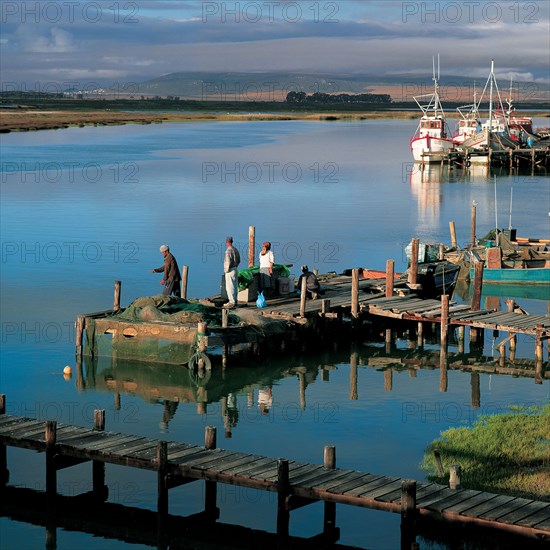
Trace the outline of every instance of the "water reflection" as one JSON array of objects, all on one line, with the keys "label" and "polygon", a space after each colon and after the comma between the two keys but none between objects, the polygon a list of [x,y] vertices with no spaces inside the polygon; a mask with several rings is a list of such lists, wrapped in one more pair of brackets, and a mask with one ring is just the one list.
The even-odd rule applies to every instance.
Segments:
[{"label": "water reflection", "polygon": [[[417,346],[416,336],[412,332],[401,341],[393,341],[391,346],[353,344],[349,351],[336,351],[291,358],[283,358],[239,366],[201,371],[168,364],[152,364],[116,358],[99,357],[86,359],[83,365],[77,364],[76,386],[80,390],[110,392],[114,394],[114,406],[117,411],[121,408],[121,395],[138,396],[145,402],[163,406],[158,418],[160,430],[166,432],[170,423],[179,412],[178,407],[183,402],[196,404],[196,414],[206,415],[210,404],[220,403],[215,409],[222,416],[225,438],[231,438],[244,411],[255,409],[258,416],[269,416],[278,399],[278,383],[284,379],[295,379],[294,394],[301,411],[306,410],[308,387],[319,381],[331,383],[331,371],[349,368],[349,394],[339,396],[341,400],[356,401],[360,399],[360,368],[370,368],[382,374],[381,390],[391,393],[394,389],[394,373],[407,372],[410,379],[416,379],[419,371],[440,369],[439,392],[447,392],[449,388],[448,370],[457,370],[470,373],[470,404],[473,409],[481,407],[480,373],[499,374],[533,378],[539,383],[550,374],[545,372],[546,365],[525,359],[494,358],[475,351],[468,352],[426,349]],[[435,335],[424,334],[426,344],[439,341]],[[450,342],[460,347],[460,340],[452,332]]]}]

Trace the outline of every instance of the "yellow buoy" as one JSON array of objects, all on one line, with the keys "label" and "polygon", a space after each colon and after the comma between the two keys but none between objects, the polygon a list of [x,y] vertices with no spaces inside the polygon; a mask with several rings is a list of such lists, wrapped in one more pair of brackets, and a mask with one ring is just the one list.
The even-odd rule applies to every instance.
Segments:
[{"label": "yellow buoy", "polygon": [[63,373],[68,375],[72,374],[72,370],[71,366],[68,366],[68,365],[64,367],[63,372]]}]

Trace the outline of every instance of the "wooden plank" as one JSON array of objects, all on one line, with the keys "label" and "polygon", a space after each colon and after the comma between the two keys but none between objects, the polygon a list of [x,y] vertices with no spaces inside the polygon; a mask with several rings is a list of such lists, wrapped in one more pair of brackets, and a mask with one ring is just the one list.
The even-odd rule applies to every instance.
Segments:
[{"label": "wooden plank", "polygon": [[541,524],[546,521],[547,527],[550,531],[550,510],[546,507],[516,522],[517,525],[531,527],[538,526],[538,524]]},{"label": "wooden plank", "polygon": [[178,457],[171,460],[169,464],[176,466],[184,465],[187,462],[204,455],[205,451],[208,451],[204,447],[196,446],[198,447],[191,448],[185,451],[180,452]]},{"label": "wooden plank", "polygon": [[519,521],[523,519],[528,517],[537,512],[544,512],[550,517],[550,503],[541,502],[533,501],[528,504],[524,506],[519,509],[498,518],[498,522],[515,524]]},{"label": "wooden plank", "polygon": [[[87,451],[101,451],[107,449],[112,452],[131,444],[135,444],[143,439],[143,438],[136,436],[125,436],[114,440],[110,437],[107,437],[100,441],[94,444],[88,445],[85,447]],[[116,446],[112,446],[114,441],[116,441]]]},{"label": "wooden plank", "polygon": [[133,458],[137,457],[139,453],[142,453],[152,448],[157,448],[159,442],[145,438],[144,441],[131,448],[122,450],[111,451],[111,449],[106,448],[103,452],[122,457],[128,457]]},{"label": "wooden plank", "polygon": [[392,491],[397,487],[396,482],[400,485],[402,481],[401,478],[395,477],[386,477],[371,483],[367,491],[360,493],[358,496],[362,498],[374,499],[378,496],[388,493]]},{"label": "wooden plank", "polygon": [[452,505],[445,510],[448,512],[459,513],[459,514],[474,507],[487,502],[496,496],[495,494],[484,492],[480,492],[480,494],[471,498],[466,501]]},{"label": "wooden plank", "polygon": [[259,468],[262,468],[268,465],[272,464],[274,459],[267,457],[263,457],[249,464],[238,465],[223,472],[224,473],[242,477],[250,477],[249,472],[253,471]]},{"label": "wooden plank", "polygon": [[456,491],[455,489],[455,495],[448,496],[429,505],[424,507],[433,510],[442,511],[454,505],[458,505],[468,500],[477,495],[481,494],[481,491],[471,490],[464,490]]},{"label": "wooden plank", "polygon": [[365,474],[361,472],[353,471],[348,471],[344,477],[338,479],[333,482],[327,482],[323,487],[318,489],[325,491],[330,492],[334,489],[338,488],[340,486],[348,485],[352,482],[356,481],[362,478]]},{"label": "wooden plank", "polygon": [[523,507],[532,502],[531,500],[522,498],[515,498],[515,499],[499,506],[499,507],[482,514],[478,516],[484,519],[493,520],[497,520],[502,516],[506,515]]},{"label": "wooden plank", "polygon": [[456,490],[453,490],[448,488],[444,488],[444,489],[433,494],[417,498],[417,506],[424,508],[428,507],[432,504],[445,498],[449,496],[452,496],[456,494]]},{"label": "wooden plank", "polygon": [[363,474],[357,478],[336,486],[327,491],[336,494],[345,494],[349,491],[354,489],[360,486],[364,486],[368,481],[372,481],[384,477],[380,475],[370,474]]},{"label": "wooden plank", "polygon": [[354,497],[359,496],[363,493],[376,488],[387,484],[395,480],[397,478],[389,478],[385,476],[376,476],[376,479],[366,480],[364,484],[349,491],[346,491],[345,495]]},{"label": "wooden plank", "polygon": [[70,442],[65,441],[61,444],[65,447],[78,447],[87,450],[89,444],[97,443],[103,440],[105,436],[100,431],[96,431],[91,433],[86,434],[75,439],[71,439]]},{"label": "wooden plank", "polygon": [[178,459],[194,452],[197,452],[204,448],[197,445],[184,445],[185,448],[180,449],[182,450],[177,450],[168,453],[168,462],[173,462],[177,463]]},{"label": "wooden plank", "polygon": [[180,466],[187,468],[185,469],[194,467],[201,468],[202,464],[207,464],[212,461],[223,456],[224,457],[232,454],[227,451],[220,449],[205,449],[201,452],[189,457],[184,463],[180,463]]},{"label": "wooden plank", "polygon": [[233,464],[244,458],[253,456],[240,452],[228,451],[220,449],[220,453],[213,453],[210,459],[202,461],[199,464],[195,465],[196,468],[205,469],[218,472],[226,466]]},{"label": "wooden plank", "polygon": [[466,510],[461,514],[470,517],[481,517],[481,515],[489,511],[499,507],[515,499],[515,497],[504,495],[498,495],[494,498],[488,499],[488,500],[472,508]]},{"label": "wooden plank", "polygon": [[17,439],[22,439],[26,437],[29,433],[33,434],[43,432],[45,431],[44,421],[37,421],[32,423],[25,422],[24,424],[15,425],[6,435],[12,438]]},{"label": "wooden plank", "polygon": [[126,454],[124,456],[130,456],[133,458],[144,461],[155,461],[157,457],[158,441],[152,440],[149,448],[146,448],[132,452],[130,455]]},{"label": "wooden plank", "polygon": [[[32,419],[23,417],[15,416],[4,414],[5,415],[0,415],[0,434],[4,431],[4,427],[9,425],[13,423],[18,423],[37,419]],[[44,424],[46,423],[43,420]]]},{"label": "wooden plank", "polygon": [[64,444],[74,439],[78,439],[84,435],[92,433],[92,430],[85,428],[73,426],[70,427],[64,432],[60,434],[58,429],[57,443],[62,443]]},{"label": "wooden plank", "polygon": [[258,466],[262,457],[255,455],[244,455],[240,452],[241,458],[237,458],[221,465],[216,466],[216,472],[223,473],[231,475],[232,472],[237,471],[245,471],[249,467],[254,467],[254,465]]},{"label": "wooden plank", "polygon": [[319,465],[310,465],[303,468],[297,473],[291,476],[289,474],[289,480],[292,485],[299,485],[303,482],[310,480],[319,476],[324,470],[323,466]]},{"label": "wooden plank", "polygon": [[369,492],[366,494],[360,496],[362,497],[366,497],[385,502],[388,502],[385,497],[389,494],[394,492],[402,487],[402,479],[398,478],[397,480],[389,484]]},{"label": "wooden plank", "polygon": [[346,472],[342,472],[337,469],[327,469],[321,466],[321,470],[311,474],[308,478],[293,483],[294,486],[298,486],[302,488],[311,489],[324,483],[335,479],[343,476]]},{"label": "wooden plank", "polygon": [[534,528],[543,530],[550,531],[550,519],[546,519],[538,523],[533,526]]},{"label": "wooden plank", "polygon": [[45,430],[45,425],[44,421],[38,420],[28,420],[18,423],[14,423],[7,425],[3,432],[11,437],[18,437],[18,434],[23,433],[27,430],[30,430],[38,426]]},{"label": "wooden plank", "polygon": [[325,491],[333,486],[337,483],[341,483],[344,478],[349,479],[349,470],[343,470],[334,471],[333,475],[329,477],[329,476],[320,483],[317,482],[309,487],[311,489],[315,489],[319,491]]}]

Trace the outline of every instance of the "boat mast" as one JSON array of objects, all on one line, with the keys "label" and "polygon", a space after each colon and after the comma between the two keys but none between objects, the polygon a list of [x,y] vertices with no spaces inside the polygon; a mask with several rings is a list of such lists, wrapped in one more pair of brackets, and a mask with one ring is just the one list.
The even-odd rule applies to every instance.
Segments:
[{"label": "boat mast", "polygon": [[493,121],[493,91],[494,69],[494,60],[491,60],[490,84],[489,105],[489,117],[488,136],[489,138],[491,133]]}]

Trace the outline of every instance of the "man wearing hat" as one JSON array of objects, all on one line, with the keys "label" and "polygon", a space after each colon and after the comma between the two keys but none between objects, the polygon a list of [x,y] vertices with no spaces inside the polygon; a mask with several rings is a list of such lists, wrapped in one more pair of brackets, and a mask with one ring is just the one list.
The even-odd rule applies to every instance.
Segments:
[{"label": "man wearing hat", "polygon": [[177,297],[181,297],[181,274],[176,259],[170,252],[169,246],[164,244],[165,245],[160,246],[160,251],[164,258],[164,265],[158,268],[150,270],[153,273],[158,273],[163,272],[163,278],[160,284],[164,285],[163,295],[166,296],[174,295]]},{"label": "man wearing hat", "polygon": [[240,255],[237,249],[233,245],[233,236],[226,236],[226,249],[224,259],[224,264],[225,284],[228,300],[224,305],[226,307],[236,307],[238,288],[238,266],[240,263]]}]

